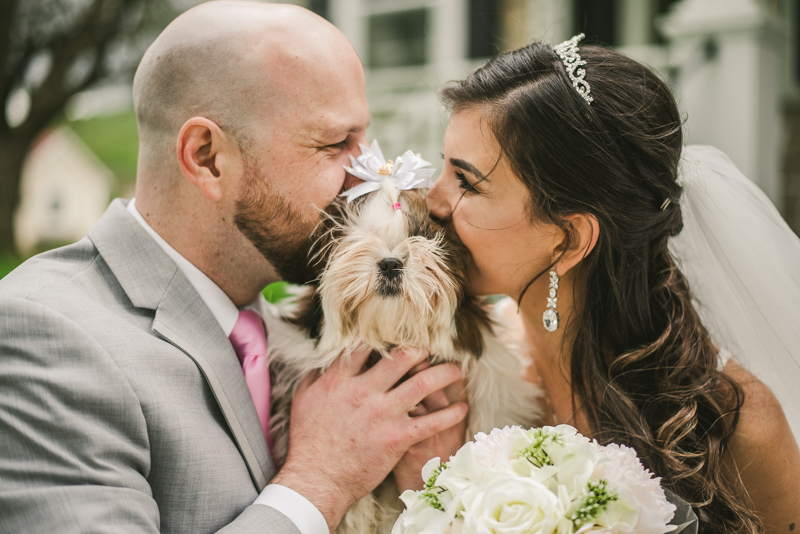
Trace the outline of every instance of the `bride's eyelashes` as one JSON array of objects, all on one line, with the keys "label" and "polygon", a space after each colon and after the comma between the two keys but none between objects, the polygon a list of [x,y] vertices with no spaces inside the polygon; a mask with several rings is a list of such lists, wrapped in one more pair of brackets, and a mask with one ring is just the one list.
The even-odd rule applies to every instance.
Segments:
[{"label": "bride's eyelashes", "polygon": [[469,182],[469,181],[463,173],[456,171],[455,176],[459,183],[459,187],[466,192],[477,194],[479,194],[479,192],[472,183]]},{"label": "bride's eyelashes", "polygon": [[[475,185],[486,179],[481,175],[479,180],[474,184],[470,181],[462,170],[461,164],[467,165],[468,169],[472,165],[463,161],[463,160],[451,158],[447,159],[443,153],[439,155],[445,160],[445,167],[443,175],[447,175],[449,166],[458,183],[459,189],[461,189],[462,193],[460,198],[467,194],[471,194],[482,195],[481,191]],[[472,173],[471,168],[468,172]]]}]

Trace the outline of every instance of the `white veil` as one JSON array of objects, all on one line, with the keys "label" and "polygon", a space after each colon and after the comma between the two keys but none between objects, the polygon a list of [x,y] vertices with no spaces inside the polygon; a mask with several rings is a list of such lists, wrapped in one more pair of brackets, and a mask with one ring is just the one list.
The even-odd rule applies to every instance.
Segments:
[{"label": "white veil", "polygon": [[796,438],[800,440],[800,238],[794,234],[765,194],[742,174],[724,153],[712,147],[690,146],[684,148],[678,178],[684,189],[680,204],[683,214],[684,228],[679,235],[670,240],[670,248],[689,281],[698,310],[716,345],[730,351],[734,359],[770,387],[782,405]]}]

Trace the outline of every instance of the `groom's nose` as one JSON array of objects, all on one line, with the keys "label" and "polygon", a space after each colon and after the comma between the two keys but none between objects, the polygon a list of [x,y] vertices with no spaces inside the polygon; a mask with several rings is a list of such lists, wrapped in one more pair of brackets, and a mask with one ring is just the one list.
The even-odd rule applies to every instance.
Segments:
[{"label": "groom's nose", "polygon": [[[361,154],[360,145],[369,145],[369,143],[364,132],[360,132],[355,138],[353,143],[353,147],[351,150],[351,154],[354,158]],[[347,190],[363,182],[361,179],[346,172],[346,174],[342,189]]]},{"label": "groom's nose", "polygon": [[364,182],[361,179],[351,174],[346,172],[346,174],[343,186],[343,190],[348,190],[357,185]]}]

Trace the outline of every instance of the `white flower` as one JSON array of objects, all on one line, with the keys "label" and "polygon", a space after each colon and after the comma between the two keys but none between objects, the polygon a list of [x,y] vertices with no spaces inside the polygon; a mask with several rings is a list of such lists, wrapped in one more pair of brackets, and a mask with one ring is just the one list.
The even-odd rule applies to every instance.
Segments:
[{"label": "white flower", "polygon": [[560,506],[556,495],[543,485],[532,479],[514,476],[497,480],[480,493],[468,509],[463,512],[464,522],[462,530],[465,534],[552,534],[563,518],[565,511]]},{"label": "white flower", "polygon": [[394,526],[393,534],[578,534],[602,532],[612,534],[663,534],[675,528],[668,525],[676,508],[667,501],[658,479],[645,469],[632,449],[614,444],[604,447],[578,433],[572,426],[560,425],[527,430],[515,426],[477,434],[474,441],[466,443],[444,466],[437,457],[426,463],[422,471],[425,489],[421,491],[407,491],[400,497],[407,507]]},{"label": "white flower", "polygon": [[661,534],[675,528],[668,526],[676,509],[675,505],[668,502],[661,486],[659,478],[654,478],[651,472],[645,469],[633,449],[615,444],[611,444],[602,448],[603,459],[597,463],[592,474],[593,479],[606,481],[609,489],[618,495],[617,500],[609,503],[604,513],[598,518],[597,523],[610,528],[615,532],[635,532],[639,534]]},{"label": "white flower", "polygon": [[578,433],[576,429],[568,425],[559,425],[555,427],[546,426],[516,433],[513,446],[518,457],[526,459],[524,463],[520,462],[515,465],[518,473],[532,477],[542,482],[555,492],[557,486],[563,486],[571,496],[583,490],[592,473],[599,458],[599,448],[596,443]]},{"label": "white flower", "polygon": [[445,490],[444,497],[448,511],[454,514],[461,512],[465,506],[472,502],[479,492],[498,476],[496,472],[479,463],[474,456],[474,442],[468,442],[447,462],[448,468],[442,471],[437,478],[437,486]]},{"label": "white flower", "polygon": [[515,458],[514,441],[521,429],[517,426],[511,427],[507,426],[501,429],[493,429],[488,435],[482,432],[478,433],[474,436],[474,440],[473,453],[477,462],[484,467],[490,469],[503,471],[511,469],[511,461]]},{"label": "white flower", "polygon": [[351,201],[360,196],[380,189],[384,180],[390,179],[398,190],[406,190],[433,187],[432,175],[437,171],[418,154],[408,151],[394,160],[386,161],[375,139],[370,146],[360,145],[361,155],[356,158],[350,156],[351,166],[344,166],[347,172],[365,181],[341,194]]},{"label": "white flower", "polygon": [[454,519],[451,515],[443,511],[428,506],[418,500],[413,506],[403,511],[395,523],[392,530],[392,534],[446,534],[452,530],[450,526]]}]

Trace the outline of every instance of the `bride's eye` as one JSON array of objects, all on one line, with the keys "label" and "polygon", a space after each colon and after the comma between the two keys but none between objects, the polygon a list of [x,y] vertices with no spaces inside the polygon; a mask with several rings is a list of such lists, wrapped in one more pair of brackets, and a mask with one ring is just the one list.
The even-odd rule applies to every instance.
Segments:
[{"label": "bride's eye", "polygon": [[473,193],[479,193],[477,189],[469,182],[463,173],[459,172],[455,172],[456,179],[458,180],[460,188],[465,191]]}]

